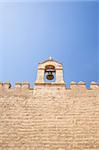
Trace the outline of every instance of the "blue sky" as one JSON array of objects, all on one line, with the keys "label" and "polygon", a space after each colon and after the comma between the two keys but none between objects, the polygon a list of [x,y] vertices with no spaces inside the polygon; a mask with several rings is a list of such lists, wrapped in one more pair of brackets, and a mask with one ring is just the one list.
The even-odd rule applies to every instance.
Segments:
[{"label": "blue sky", "polygon": [[9,80],[13,85],[17,81],[23,82],[24,81],[28,81],[31,83],[35,82],[38,63],[46,59],[50,56],[59,61],[63,63],[64,71],[64,77],[67,84],[73,80],[78,82],[82,80],[88,83],[94,80],[98,82],[99,80],[99,27],[98,29],[99,23],[99,1],[91,2],[86,1],[80,2],[76,2],[78,1],[73,2],[63,1],[64,2],[56,1],[58,2],[53,1],[45,2],[44,1],[40,2],[24,2],[18,1],[20,2],[11,2],[7,3],[7,2],[0,3],[0,81],[5,82]]}]

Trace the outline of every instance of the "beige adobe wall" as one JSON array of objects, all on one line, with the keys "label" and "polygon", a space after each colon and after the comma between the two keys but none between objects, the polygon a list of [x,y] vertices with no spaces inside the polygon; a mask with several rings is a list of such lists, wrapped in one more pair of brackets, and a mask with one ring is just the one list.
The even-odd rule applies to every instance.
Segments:
[{"label": "beige adobe wall", "polygon": [[28,83],[17,83],[15,88],[11,88],[9,84],[0,84],[0,150],[99,150],[99,85],[92,83],[91,88],[87,90],[83,82],[78,83],[72,82],[69,89],[60,88],[60,86],[58,85],[54,87],[50,85],[43,85],[42,87],[33,89],[30,88]]}]

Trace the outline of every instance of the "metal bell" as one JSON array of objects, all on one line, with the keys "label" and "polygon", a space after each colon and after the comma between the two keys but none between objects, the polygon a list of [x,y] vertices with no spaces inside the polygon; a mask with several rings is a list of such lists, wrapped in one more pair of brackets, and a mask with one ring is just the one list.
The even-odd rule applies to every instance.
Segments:
[{"label": "metal bell", "polygon": [[51,71],[48,71],[46,77],[48,80],[53,80],[54,78],[54,76]]}]

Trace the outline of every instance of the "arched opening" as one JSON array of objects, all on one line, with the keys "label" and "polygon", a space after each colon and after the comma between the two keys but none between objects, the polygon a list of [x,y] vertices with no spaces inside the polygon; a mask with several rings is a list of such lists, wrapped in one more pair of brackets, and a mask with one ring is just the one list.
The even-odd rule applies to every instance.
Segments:
[{"label": "arched opening", "polygon": [[44,79],[45,82],[50,82],[48,83],[52,82],[55,82],[56,78],[56,73],[55,66],[51,65],[46,65],[48,66],[45,66]]}]

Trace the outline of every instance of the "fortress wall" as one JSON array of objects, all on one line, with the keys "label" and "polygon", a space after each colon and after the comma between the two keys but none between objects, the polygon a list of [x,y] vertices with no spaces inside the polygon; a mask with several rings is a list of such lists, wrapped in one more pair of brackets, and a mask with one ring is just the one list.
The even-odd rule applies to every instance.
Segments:
[{"label": "fortress wall", "polygon": [[29,84],[16,84],[16,86],[12,88],[10,84],[0,84],[0,150],[99,150],[99,87],[97,83],[92,83],[90,89],[86,88],[84,83],[80,82],[81,83],[76,83],[72,82],[70,88],[61,88],[58,86],[54,87],[50,85],[32,89],[30,88]]}]

